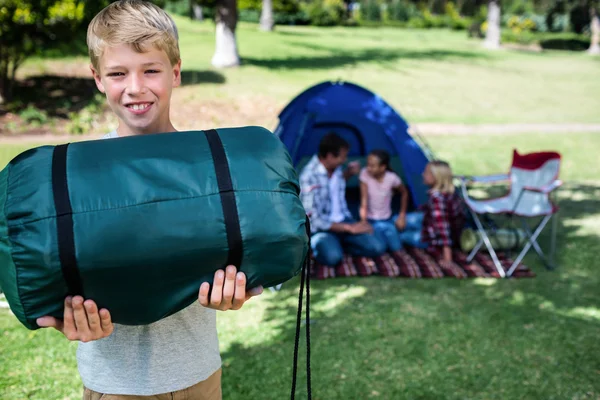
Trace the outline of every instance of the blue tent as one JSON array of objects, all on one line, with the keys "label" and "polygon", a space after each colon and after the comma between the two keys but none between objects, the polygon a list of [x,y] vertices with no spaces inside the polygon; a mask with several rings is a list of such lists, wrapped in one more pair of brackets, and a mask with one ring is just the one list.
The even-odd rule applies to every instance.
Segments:
[{"label": "blue tent", "polygon": [[[363,166],[365,157],[372,149],[383,149],[389,152],[392,160],[391,165],[395,172],[399,174],[409,189],[413,206],[417,206],[426,201],[426,189],[423,184],[421,175],[428,160],[424,151],[408,132],[408,125],[404,119],[380,97],[358,85],[346,82],[323,82],[304,91],[290,102],[279,115],[279,125],[274,132],[287,147],[293,160],[294,165],[299,172],[312,156],[317,153],[320,140],[327,132],[334,131],[350,143],[349,160],[361,160]],[[356,178],[348,183],[349,190],[356,189],[358,185]]]}]

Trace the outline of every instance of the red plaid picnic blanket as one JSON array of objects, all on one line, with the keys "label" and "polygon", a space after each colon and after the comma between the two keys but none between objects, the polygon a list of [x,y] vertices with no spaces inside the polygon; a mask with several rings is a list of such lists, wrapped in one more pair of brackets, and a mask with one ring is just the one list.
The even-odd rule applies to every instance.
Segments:
[{"label": "red plaid picnic blanket", "polygon": [[[460,279],[480,277],[499,278],[500,276],[491,258],[485,254],[479,252],[471,263],[467,262],[467,255],[457,250],[453,251],[453,262],[449,263],[441,261],[441,254],[434,249],[407,248],[407,249],[385,254],[374,258],[344,255],[342,262],[335,266],[320,265],[313,257],[311,261],[311,278],[319,280],[339,277],[366,276],[398,277],[415,279],[422,278],[436,279],[448,277]],[[511,276],[517,278],[536,276],[526,265],[520,264]],[[498,253],[499,260],[506,272],[513,261],[502,253]]]}]

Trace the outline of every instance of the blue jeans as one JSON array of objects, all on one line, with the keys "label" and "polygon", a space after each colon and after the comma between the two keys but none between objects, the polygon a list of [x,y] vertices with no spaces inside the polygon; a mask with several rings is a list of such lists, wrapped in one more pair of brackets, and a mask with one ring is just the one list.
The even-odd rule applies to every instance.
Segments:
[{"label": "blue jeans", "polygon": [[[344,252],[352,255],[370,257],[375,257],[383,254],[386,250],[385,243],[378,239],[375,235],[369,234],[364,234],[354,235],[345,233],[329,232],[319,232],[312,235],[311,240],[311,245],[314,256],[317,262],[324,265],[331,266],[335,266],[341,262],[343,257]],[[345,221],[343,222],[350,223],[355,221]]]},{"label": "blue jeans", "polygon": [[412,212],[406,214],[406,224],[405,229],[398,234],[401,243],[408,245],[413,247],[424,248],[428,247],[427,243],[423,242],[421,236],[421,232],[423,224],[423,220],[424,216],[423,212]]},{"label": "blue jeans", "polygon": [[400,237],[397,229],[395,223],[397,217],[395,215],[386,220],[371,220],[367,221],[372,225],[374,231],[374,235],[381,241],[385,243],[387,251],[396,251],[401,249],[402,245]]}]

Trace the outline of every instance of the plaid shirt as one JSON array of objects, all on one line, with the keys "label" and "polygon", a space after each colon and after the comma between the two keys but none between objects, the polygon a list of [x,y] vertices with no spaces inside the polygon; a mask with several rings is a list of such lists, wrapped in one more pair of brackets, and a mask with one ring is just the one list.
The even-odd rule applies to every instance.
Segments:
[{"label": "plaid shirt", "polygon": [[459,244],[459,238],[464,220],[464,216],[461,199],[455,194],[443,193],[436,191],[431,191],[429,195],[428,202],[422,206],[424,213],[422,236],[423,240],[431,246],[447,246],[452,247]]},{"label": "plaid shirt", "polygon": [[[300,196],[305,209],[310,219],[311,225],[311,231],[314,233],[321,231],[328,231],[332,224],[330,219],[331,215],[331,198],[329,188],[329,178],[328,173],[315,154],[304,168],[300,176],[300,180],[301,192]],[[341,204],[341,211],[347,218],[351,218],[345,199],[346,182],[343,176],[342,169],[343,168],[339,167],[332,173],[339,178],[339,196]]]}]

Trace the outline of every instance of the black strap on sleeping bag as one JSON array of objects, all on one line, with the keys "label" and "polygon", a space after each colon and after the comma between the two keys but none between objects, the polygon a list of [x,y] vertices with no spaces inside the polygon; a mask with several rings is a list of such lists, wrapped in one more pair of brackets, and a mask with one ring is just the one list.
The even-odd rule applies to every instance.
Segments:
[{"label": "black strap on sleeping bag", "polygon": [[52,162],[52,186],[56,215],[57,236],[59,255],[62,273],[68,288],[70,295],[83,295],[83,288],[77,262],[75,250],[73,224],[72,211],[69,193],[67,174],[67,152],[69,144],[58,145],[54,148]]},{"label": "black strap on sleeping bag", "polygon": [[227,265],[233,265],[239,269],[242,262],[243,246],[239,219],[235,196],[232,183],[229,165],[225,151],[221,140],[216,130],[212,129],[204,132],[208,142],[212,156],[220,195],[228,243],[228,254]]},{"label": "black strap on sleeping bag", "polygon": [[310,311],[310,291],[311,239],[310,218],[307,215],[306,220],[306,229],[308,237],[308,250],[301,273],[301,279],[299,297],[296,328],[294,354],[291,399],[295,400],[296,385],[298,354],[301,320],[302,304],[305,280],[306,282],[306,318],[305,322],[306,330],[306,346],[307,350],[306,361],[307,391],[307,398],[310,400],[312,397],[310,359]]}]

